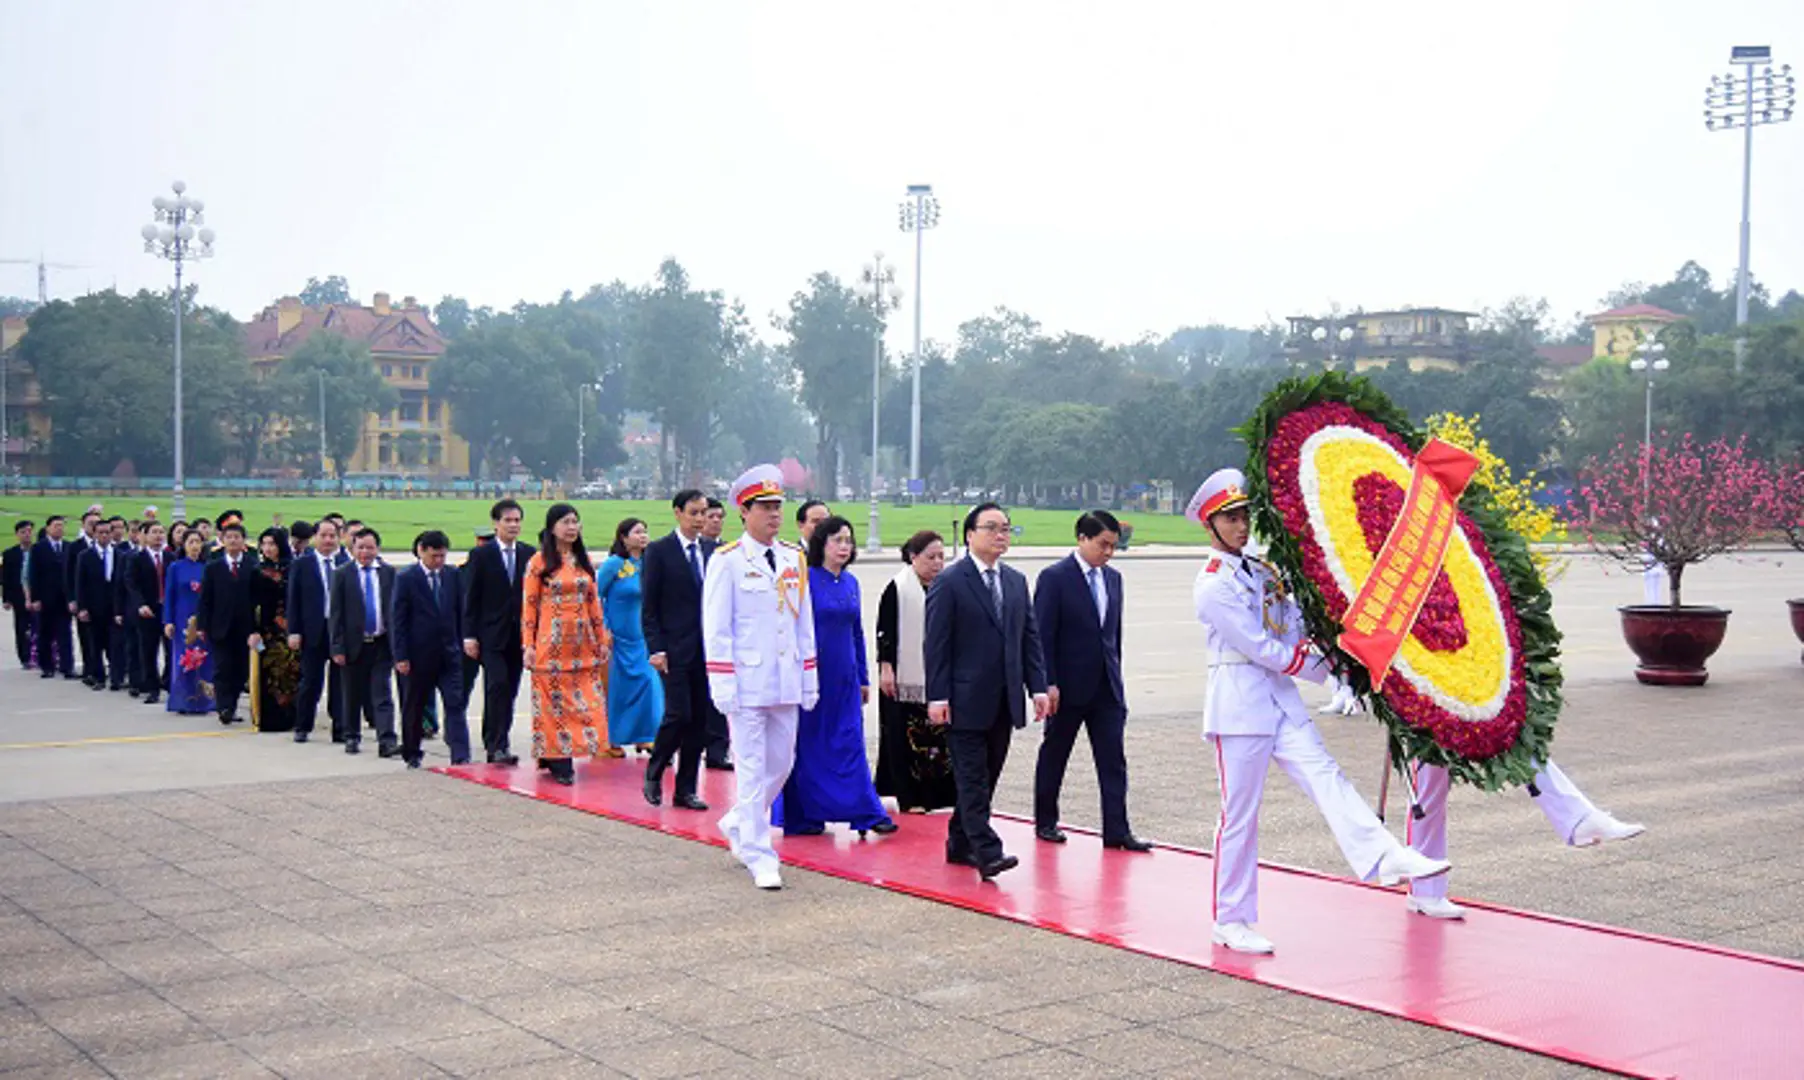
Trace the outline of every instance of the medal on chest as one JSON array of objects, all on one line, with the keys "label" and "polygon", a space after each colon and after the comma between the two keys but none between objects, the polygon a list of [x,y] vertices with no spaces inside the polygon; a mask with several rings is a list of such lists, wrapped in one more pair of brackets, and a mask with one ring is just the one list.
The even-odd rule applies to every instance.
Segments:
[{"label": "medal on chest", "polygon": [[799,616],[802,597],[802,584],[799,571],[794,566],[784,567],[778,578],[777,585],[778,604],[780,613]]}]

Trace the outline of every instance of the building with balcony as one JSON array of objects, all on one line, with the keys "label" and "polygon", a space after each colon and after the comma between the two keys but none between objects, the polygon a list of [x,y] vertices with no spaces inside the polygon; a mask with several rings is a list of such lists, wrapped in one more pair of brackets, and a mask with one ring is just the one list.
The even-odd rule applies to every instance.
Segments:
[{"label": "building with balcony", "polygon": [[[1293,361],[1304,363],[1352,362],[1356,372],[1404,361],[1413,370],[1458,370],[1469,360],[1468,334],[1476,313],[1438,308],[1411,308],[1391,311],[1347,313],[1343,315],[1290,317],[1284,351]],[[1316,330],[1323,331],[1318,341]]]},{"label": "building with balcony", "polygon": [[48,475],[50,471],[49,453],[51,422],[47,404],[36,376],[28,366],[17,359],[16,347],[27,331],[27,319],[23,316],[8,316],[0,324],[0,378],[6,379],[6,459],[8,472],[18,475]]},{"label": "building with balcony", "polygon": [[246,356],[260,371],[269,372],[316,332],[337,333],[368,348],[379,374],[399,393],[399,405],[388,413],[366,415],[357,451],[348,462],[336,462],[338,474],[466,476],[469,471],[470,447],[452,431],[450,406],[429,396],[431,366],[442,357],[446,344],[426,312],[411,295],[393,306],[389,294],[378,292],[368,306],[346,303],[307,308],[296,297],[283,297],[244,326]]}]

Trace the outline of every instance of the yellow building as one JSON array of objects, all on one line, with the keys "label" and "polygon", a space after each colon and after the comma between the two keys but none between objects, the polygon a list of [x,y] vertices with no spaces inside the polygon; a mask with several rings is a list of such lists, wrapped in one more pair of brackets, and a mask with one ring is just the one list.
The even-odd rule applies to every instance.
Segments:
[{"label": "yellow building", "polygon": [[0,378],[6,378],[6,454],[8,470],[19,475],[48,475],[50,471],[49,452],[51,423],[47,405],[37,378],[30,368],[17,360],[16,347],[27,331],[27,319],[23,316],[8,316],[0,326]]},{"label": "yellow building", "polygon": [[400,404],[390,412],[366,416],[357,451],[348,462],[337,463],[339,474],[372,474],[459,477],[469,475],[469,445],[452,431],[450,405],[428,396],[431,366],[442,357],[446,344],[426,312],[411,295],[394,307],[388,294],[378,292],[368,307],[349,303],[306,308],[296,297],[283,297],[244,326],[247,356],[261,371],[268,372],[316,332],[337,333],[368,348],[379,373],[399,394]]},{"label": "yellow building", "polygon": [[1404,360],[1411,370],[1457,370],[1469,359],[1468,334],[1476,313],[1437,308],[1416,308],[1391,311],[1359,312],[1325,317],[1291,316],[1284,352],[1295,361],[1320,363],[1352,361],[1357,372],[1385,366]]},{"label": "yellow building", "polygon": [[1683,316],[1653,305],[1639,303],[1590,315],[1587,320],[1593,328],[1592,357],[1614,357],[1625,360],[1631,358],[1636,347],[1645,340],[1655,337],[1669,325],[1683,320]]}]

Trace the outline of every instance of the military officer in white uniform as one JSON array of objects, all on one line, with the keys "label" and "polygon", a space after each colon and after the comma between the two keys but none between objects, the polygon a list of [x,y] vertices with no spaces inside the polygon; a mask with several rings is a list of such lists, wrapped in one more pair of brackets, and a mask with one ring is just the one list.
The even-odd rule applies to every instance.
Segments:
[{"label": "military officer in white uniform", "polygon": [[1336,700],[1356,708],[1321,657],[1310,651],[1297,604],[1286,596],[1272,568],[1243,553],[1250,534],[1243,474],[1227,468],[1212,474],[1192,497],[1185,514],[1209,530],[1213,538],[1192,592],[1198,619],[1204,625],[1209,671],[1203,732],[1216,748],[1222,808],[1214,844],[1214,943],[1242,953],[1271,953],[1274,945],[1257,931],[1258,814],[1269,764],[1275,760],[1311,798],[1328,823],[1355,876],[1362,880],[1386,877],[1421,879],[1447,873],[1449,863],[1412,851],[1393,838],[1339,768],[1310,719],[1292,678],[1336,684]]},{"label": "military officer in white uniform", "polygon": [[708,563],[702,595],[705,663],[712,702],[729,720],[737,791],[734,805],[719,821],[720,832],[761,889],[781,889],[779,862],[771,843],[771,809],[793,766],[799,708],[814,708],[819,697],[813,617],[807,590],[808,571],[801,551],[776,539],[782,522],[783,489],[778,468],[763,464],[745,472],[730,490],[745,525],[742,539],[719,548]]}]

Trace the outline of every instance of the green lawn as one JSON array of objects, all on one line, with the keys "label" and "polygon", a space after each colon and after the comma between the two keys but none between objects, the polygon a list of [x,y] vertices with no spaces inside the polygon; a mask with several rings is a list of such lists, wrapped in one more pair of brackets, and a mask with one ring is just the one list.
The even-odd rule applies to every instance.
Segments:
[{"label": "green lawn", "polygon": [[[213,517],[227,508],[242,509],[253,532],[269,524],[277,512],[285,522],[314,519],[333,510],[369,523],[382,533],[385,548],[404,550],[418,532],[430,528],[444,529],[459,549],[471,541],[473,530],[487,526],[488,500],[439,498],[389,499],[368,497],[324,498],[306,497],[201,498],[188,501],[189,517]],[[649,521],[655,536],[669,528],[672,513],[666,501],[622,500],[577,500],[591,546],[610,540],[615,523],[629,515]],[[917,529],[932,528],[948,536],[967,508],[941,505],[900,508],[884,505],[881,518],[882,539],[892,548]],[[24,517],[41,524],[46,515],[57,512],[73,519],[95,500],[89,496],[0,495],[0,528],[7,530],[3,547],[10,544],[11,523]],[[1076,512],[1025,509],[1012,512],[1013,520],[1022,531],[1017,544],[1055,547],[1071,542]],[[1120,516],[1134,527],[1134,543],[1201,544],[1207,534],[1178,516],[1128,512]],[[159,506],[159,518],[167,522],[171,517],[167,493],[159,496],[113,496],[100,499],[109,514],[137,515],[150,503]],[[868,502],[834,503],[834,509],[851,520],[862,539],[868,519]],[[537,535],[550,500],[524,500],[527,535]],[[737,535],[737,521],[729,514],[727,536]],[[784,535],[794,536],[792,523]]]}]

